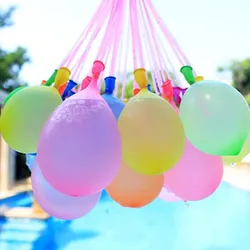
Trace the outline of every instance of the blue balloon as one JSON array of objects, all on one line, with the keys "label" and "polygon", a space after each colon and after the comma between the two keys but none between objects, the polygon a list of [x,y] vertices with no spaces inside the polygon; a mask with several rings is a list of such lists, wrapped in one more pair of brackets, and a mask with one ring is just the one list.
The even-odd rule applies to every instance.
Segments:
[{"label": "blue balloon", "polygon": [[31,172],[32,170],[32,168],[36,159],[36,155],[38,155],[36,153],[32,153],[30,154],[26,154],[26,164],[30,170]]},{"label": "blue balloon", "polygon": [[150,92],[152,92],[151,87],[150,83],[149,85],[148,83],[147,88]]},{"label": "blue balloon", "polygon": [[104,78],[105,82],[105,90],[103,95],[102,96],[103,98],[109,106],[113,113],[117,121],[120,115],[120,114],[125,106],[124,102],[112,95],[115,87],[115,82],[116,78],[112,76],[111,76]]},{"label": "blue balloon", "polygon": [[68,94],[68,97],[71,97],[73,95],[77,93],[71,90]]},{"label": "blue balloon", "polygon": [[66,98],[70,93],[70,92],[74,92],[70,90],[74,89],[73,88],[77,86],[77,83],[72,80],[69,80],[67,85],[62,95],[62,99],[65,100]]}]

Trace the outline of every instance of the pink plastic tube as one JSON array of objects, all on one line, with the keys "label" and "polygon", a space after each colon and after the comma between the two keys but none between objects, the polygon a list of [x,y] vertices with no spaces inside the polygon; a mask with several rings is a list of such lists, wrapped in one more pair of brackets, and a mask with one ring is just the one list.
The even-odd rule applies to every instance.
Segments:
[{"label": "pink plastic tube", "polygon": [[157,55],[155,51],[154,50],[154,45],[152,39],[153,34],[150,32],[150,28],[148,26],[148,22],[147,18],[144,14],[141,7],[141,11],[142,23],[141,27],[144,31],[145,35],[145,47],[146,47],[150,58],[149,61],[152,72],[152,79],[154,87],[156,94],[159,94],[158,82],[161,81],[160,76],[158,70],[159,68],[155,54],[156,55]]},{"label": "pink plastic tube", "polygon": [[81,46],[83,42],[86,38],[87,36],[93,28],[96,23],[98,23],[101,17],[101,13],[105,13],[105,9],[109,6],[110,0],[105,0],[104,2],[103,0],[97,9],[91,20],[85,28],[79,37],[76,42],[67,55],[61,63],[59,67],[65,66],[68,67],[76,55]]},{"label": "pink plastic tube", "polygon": [[140,31],[138,19],[138,8],[139,2],[133,1],[135,0],[130,0],[131,14],[131,27],[133,36],[132,39],[134,40],[135,50],[138,54],[138,67],[140,67],[144,68],[144,60],[142,47],[140,43],[142,40],[140,33]]},{"label": "pink plastic tube", "polygon": [[124,13],[126,1],[119,1],[118,3],[118,7],[117,12],[119,17],[117,21],[118,21],[116,25],[117,25],[117,29],[116,32],[113,33],[115,34],[114,41],[113,52],[111,61],[110,70],[110,75],[113,76],[114,76],[115,72],[115,69],[117,61],[119,45],[121,41],[124,22],[125,13]]},{"label": "pink plastic tube", "polygon": [[[85,59],[87,56],[90,50],[92,45],[101,29],[104,21],[105,21],[106,17],[106,11],[103,10],[100,14],[98,21],[94,27],[95,27],[95,30],[94,30],[89,42],[86,47],[86,48],[82,54],[77,62],[72,69],[72,72],[74,72],[72,75],[72,79],[76,80],[77,82],[79,79],[79,77],[82,70]],[[106,6],[107,10],[109,6]]]},{"label": "pink plastic tube", "polygon": [[[154,28],[153,23],[150,16],[146,5],[144,1],[142,1],[141,4],[143,5],[144,9],[148,22],[149,28],[150,26],[151,35],[153,39],[153,42],[155,46],[156,55],[158,59],[157,61],[159,61],[159,67],[162,80],[163,82],[167,79],[165,79],[164,70],[166,67],[166,71],[169,79],[170,79],[169,71],[168,70],[166,66],[166,65],[163,64],[163,57],[161,52],[159,48],[158,42],[157,35],[155,31],[155,26]],[[161,90],[161,85],[159,87]]]},{"label": "pink plastic tube", "polygon": [[[117,34],[119,19],[121,14],[122,8],[121,2],[113,0],[113,6],[111,10],[110,15],[109,21],[104,36],[100,49],[97,55],[98,60],[102,61],[106,64],[109,58],[111,52],[114,48],[115,38]],[[103,76],[104,72],[103,71],[98,81],[98,88],[101,89],[102,85]]]},{"label": "pink plastic tube", "polygon": [[[169,30],[167,26],[163,21],[159,14],[158,14],[151,1],[152,0],[143,0],[148,4],[153,17],[155,18],[161,29],[163,33],[172,47],[175,54],[181,65],[187,65],[191,66],[191,64],[188,59],[184,53],[181,49],[175,38],[173,36]],[[194,74],[196,75],[195,71]]]},{"label": "pink plastic tube", "polygon": [[[123,101],[124,97],[125,89],[127,78],[127,71],[128,57],[128,53],[125,53],[124,66],[123,72],[122,87],[121,98]],[[126,41],[125,48],[128,48],[129,47],[130,35],[130,27],[129,24],[127,29],[126,36]]]},{"label": "pink plastic tube", "polygon": [[[105,34],[97,56],[97,59],[103,61],[104,58],[110,45],[110,40],[111,42],[113,38],[112,31],[115,31],[115,27],[116,27],[115,23],[117,14],[117,9],[119,9],[120,5],[119,1],[117,1],[113,0],[112,3],[113,4],[109,19]],[[107,16],[107,13],[106,14]]]}]

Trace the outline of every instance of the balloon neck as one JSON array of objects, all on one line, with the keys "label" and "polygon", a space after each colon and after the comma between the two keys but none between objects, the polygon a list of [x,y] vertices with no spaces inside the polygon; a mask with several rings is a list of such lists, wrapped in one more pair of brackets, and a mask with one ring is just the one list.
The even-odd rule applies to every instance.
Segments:
[{"label": "balloon neck", "polygon": [[133,90],[133,95],[136,96],[141,90],[138,88],[137,88]]},{"label": "balloon neck", "polygon": [[195,78],[195,82],[199,82],[204,80],[204,77],[202,76],[196,76]]},{"label": "balloon neck", "polygon": [[42,85],[50,86],[54,83],[58,70],[57,69],[55,70],[54,71],[47,81],[44,81],[46,82]]},{"label": "balloon neck", "polygon": [[147,80],[146,70],[143,68],[138,68],[140,69],[136,69],[134,72],[134,76],[135,80],[142,91],[142,89],[147,89],[148,85],[148,78]]},{"label": "balloon neck", "polygon": [[193,73],[193,68],[190,66],[187,65],[183,66],[180,70],[180,71],[183,75],[187,82],[191,85],[194,83],[195,83],[195,77]]},{"label": "balloon neck", "polygon": [[141,87],[140,92],[146,93],[144,92],[149,92],[148,88],[147,87],[145,88],[146,87],[142,88]]},{"label": "balloon neck", "polygon": [[69,80],[71,72],[67,67],[61,67],[57,72],[55,77],[54,86],[54,87],[58,89]]},{"label": "balloon neck", "polygon": [[112,76],[108,76],[110,77],[107,77],[104,79],[105,83],[105,89],[104,93],[107,94],[108,94],[112,95],[114,91],[115,87],[116,77]]},{"label": "balloon neck", "polygon": [[89,84],[89,90],[94,90],[96,92],[97,90],[99,94],[99,88],[98,90],[97,82],[101,73],[105,68],[105,65],[100,61],[96,60],[93,64],[92,69],[92,79],[90,83]]},{"label": "balloon neck", "polygon": [[65,100],[65,98],[69,96],[69,94],[73,88],[77,86],[77,83],[72,80],[69,80],[69,81],[62,95],[62,99]]},{"label": "balloon neck", "polygon": [[85,89],[90,83],[92,79],[92,77],[88,76],[84,78],[82,82],[80,87],[80,91]]},{"label": "balloon neck", "polygon": [[167,82],[166,80],[162,86],[162,91],[163,91],[162,95],[163,93],[163,98],[170,102],[173,101],[173,89],[171,80],[167,80]]},{"label": "balloon neck", "polygon": [[105,67],[104,63],[98,60],[96,60],[93,64],[92,69],[92,73],[94,78],[99,78],[99,74],[100,75],[103,70],[104,72]]},{"label": "balloon neck", "polygon": [[100,77],[95,77],[93,76],[91,81],[88,87],[90,90],[98,91],[99,94],[98,84],[97,86],[97,82],[99,78]]},{"label": "balloon neck", "polygon": [[178,106],[179,105],[180,105],[182,98],[188,88],[183,89],[179,87],[173,87],[173,93],[174,99]]},{"label": "balloon neck", "polygon": [[148,91],[152,92],[151,87],[151,85],[149,83],[147,86]]}]

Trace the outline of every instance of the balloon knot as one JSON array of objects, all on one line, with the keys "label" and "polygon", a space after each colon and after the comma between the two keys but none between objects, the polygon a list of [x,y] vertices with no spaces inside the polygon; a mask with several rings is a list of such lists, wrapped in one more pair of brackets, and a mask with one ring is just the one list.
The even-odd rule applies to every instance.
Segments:
[{"label": "balloon knot", "polygon": [[105,67],[104,63],[98,60],[96,60],[93,64],[92,71],[93,77],[97,79],[98,79],[100,74],[101,74],[102,71],[104,71]]},{"label": "balloon knot", "polygon": [[146,70],[143,68],[138,68],[140,69],[136,69],[134,72],[134,76],[135,80],[139,86],[141,90],[142,89],[147,89],[148,83],[147,75],[146,74]]},{"label": "balloon knot", "polygon": [[133,90],[133,95],[135,96],[141,91],[139,90],[141,89],[137,88]]},{"label": "balloon knot", "polygon": [[169,78],[169,80],[165,81],[162,86],[163,94],[164,99],[168,100],[169,102],[173,101],[173,93],[174,95],[173,91],[172,82]]},{"label": "balloon knot", "polygon": [[109,94],[113,94],[115,87],[116,79],[117,78],[113,76],[109,76],[104,79],[105,83],[105,89],[104,93]]}]

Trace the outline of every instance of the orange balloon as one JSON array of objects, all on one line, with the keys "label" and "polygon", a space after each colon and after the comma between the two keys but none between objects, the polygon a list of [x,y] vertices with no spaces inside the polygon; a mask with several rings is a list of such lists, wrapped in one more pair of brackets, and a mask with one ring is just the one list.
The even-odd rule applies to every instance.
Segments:
[{"label": "orange balloon", "polygon": [[138,173],[126,166],[126,164],[122,163],[118,174],[111,184],[106,188],[107,193],[111,196],[111,198],[122,206],[125,207],[137,208],[145,206],[152,202],[152,201],[158,197],[160,193],[164,183],[164,178],[163,174],[159,175],[145,175]]},{"label": "orange balloon", "polygon": [[141,89],[137,88],[133,90],[133,95],[135,96],[141,91],[139,90]]},{"label": "orange balloon", "polygon": [[67,85],[66,82],[65,84],[59,87],[58,91],[60,95],[62,95]]}]

